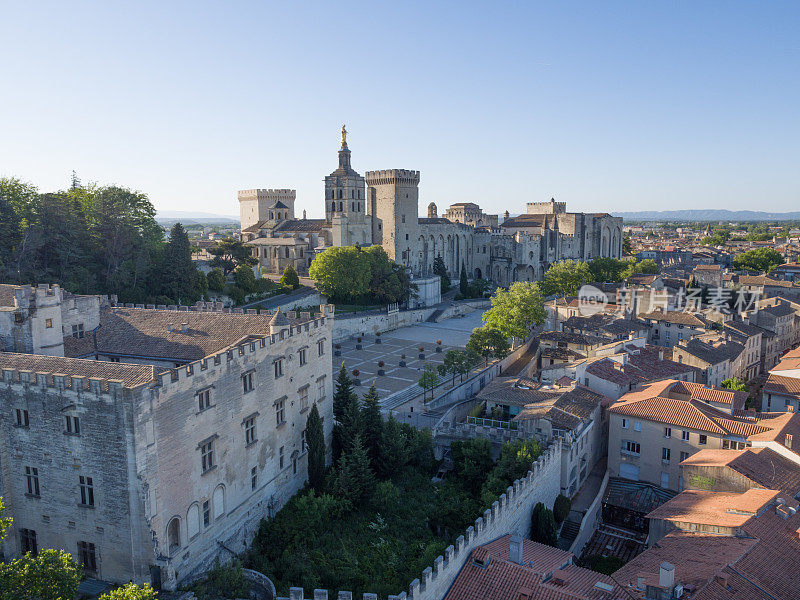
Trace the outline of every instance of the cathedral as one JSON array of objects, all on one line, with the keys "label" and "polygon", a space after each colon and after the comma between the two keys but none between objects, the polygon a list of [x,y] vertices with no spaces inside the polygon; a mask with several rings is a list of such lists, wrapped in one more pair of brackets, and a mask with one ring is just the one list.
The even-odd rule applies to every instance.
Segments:
[{"label": "cathedral", "polygon": [[329,247],[351,245],[381,245],[392,259],[408,268],[414,277],[431,276],[435,258],[441,256],[452,278],[457,278],[463,264],[470,278],[487,278],[503,288],[516,281],[539,281],[551,263],[568,259],[588,261],[597,256],[622,258],[622,219],[605,213],[568,213],[564,201],[528,202],[524,214],[512,217],[506,211],[502,223],[497,215],[488,215],[475,203],[455,203],[440,217],[435,203],[428,204],[427,217],[419,217],[419,171],[399,169],[368,171],[363,176],[352,168],[346,130],[343,126],[337,168],[324,179],[325,219],[298,218],[295,212],[296,192],[290,189],[255,189],[239,191],[242,240],[248,244],[266,273],[280,274],[289,263],[301,274],[306,274],[314,257]]}]

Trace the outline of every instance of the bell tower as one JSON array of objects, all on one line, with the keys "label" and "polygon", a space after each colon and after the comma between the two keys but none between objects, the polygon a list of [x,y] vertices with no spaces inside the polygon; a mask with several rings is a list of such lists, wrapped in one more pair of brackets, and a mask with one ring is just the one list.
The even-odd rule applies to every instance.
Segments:
[{"label": "bell tower", "polygon": [[341,131],[341,144],[338,154],[338,168],[325,178],[325,213],[327,221],[331,224],[334,245],[352,245],[357,243],[363,245],[372,245],[372,227],[367,218],[365,179],[351,167],[351,152],[347,143],[347,130],[343,124]]}]

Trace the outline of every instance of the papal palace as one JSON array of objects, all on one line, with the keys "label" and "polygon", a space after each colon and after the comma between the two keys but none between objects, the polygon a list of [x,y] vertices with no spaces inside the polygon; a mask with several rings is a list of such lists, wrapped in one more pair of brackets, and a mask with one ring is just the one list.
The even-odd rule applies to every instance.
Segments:
[{"label": "papal palace", "polygon": [[242,235],[263,267],[270,273],[281,273],[289,263],[301,274],[306,273],[315,255],[329,247],[358,244],[363,246],[382,245],[391,259],[408,267],[414,276],[421,277],[431,274],[435,257],[441,256],[451,277],[458,277],[462,263],[470,277],[491,279],[502,287],[516,281],[538,281],[551,263],[566,259],[589,260],[597,256],[621,258],[622,252],[622,219],[605,213],[568,213],[564,202],[528,202],[526,213],[499,221],[498,215],[487,215],[476,203],[454,203],[441,217],[434,202],[428,205],[427,218],[418,217],[420,171],[400,169],[367,171],[363,177],[351,167],[351,154],[343,127],[337,168],[324,179],[325,219],[297,218],[295,214],[296,191],[291,189],[252,189],[239,191]]}]

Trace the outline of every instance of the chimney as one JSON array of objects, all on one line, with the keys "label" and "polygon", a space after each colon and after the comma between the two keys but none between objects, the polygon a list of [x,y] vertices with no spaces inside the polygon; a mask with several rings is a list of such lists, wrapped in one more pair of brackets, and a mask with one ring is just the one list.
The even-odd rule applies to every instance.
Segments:
[{"label": "chimney", "polygon": [[513,535],[510,539],[510,561],[520,565],[524,564],[523,563],[523,538],[517,535]]},{"label": "chimney", "polygon": [[794,437],[790,434],[786,434],[785,439],[785,444],[784,444],[786,448],[791,449],[792,447],[792,437]]},{"label": "chimney", "polygon": [[721,571],[716,573],[714,578],[716,582],[723,586],[723,587],[727,587],[729,579],[728,573]]},{"label": "chimney", "polygon": [[306,218],[306,211],[304,208],[303,213],[303,220],[306,220],[307,216]]},{"label": "chimney", "polygon": [[794,412],[794,405],[790,404],[792,403],[787,403],[786,406],[786,412]]},{"label": "chimney", "polygon": [[674,582],[674,572],[675,566],[667,562],[662,562],[660,566],[659,575],[659,585],[661,588],[672,589]]},{"label": "chimney", "polygon": [[663,361],[664,359],[664,351],[663,349],[659,349],[658,358],[659,361]]},{"label": "chimney", "polygon": [[182,333],[186,333],[188,330],[188,324],[187,322],[183,322],[182,324],[181,322],[180,332]]},{"label": "chimney", "polygon": [[174,329],[174,323],[168,323],[167,326],[167,330],[168,332],[172,332]]}]

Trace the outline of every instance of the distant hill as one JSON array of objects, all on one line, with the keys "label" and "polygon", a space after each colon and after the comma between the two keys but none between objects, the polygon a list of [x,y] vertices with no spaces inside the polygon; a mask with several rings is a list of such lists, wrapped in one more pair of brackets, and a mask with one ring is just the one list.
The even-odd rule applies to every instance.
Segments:
[{"label": "distant hill", "polygon": [[206,225],[223,224],[239,224],[239,218],[231,216],[219,215],[211,213],[184,211],[157,211],[156,219],[161,225],[170,224],[180,221],[183,225],[196,224]]},{"label": "distant hill", "polygon": [[773,212],[751,211],[733,211],[722,209],[702,209],[696,210],[648,211],[626,212],[614,212],[612,216],[618,216],[627,221],[768,221],[791,220],[800,220],[800,212]]}]

